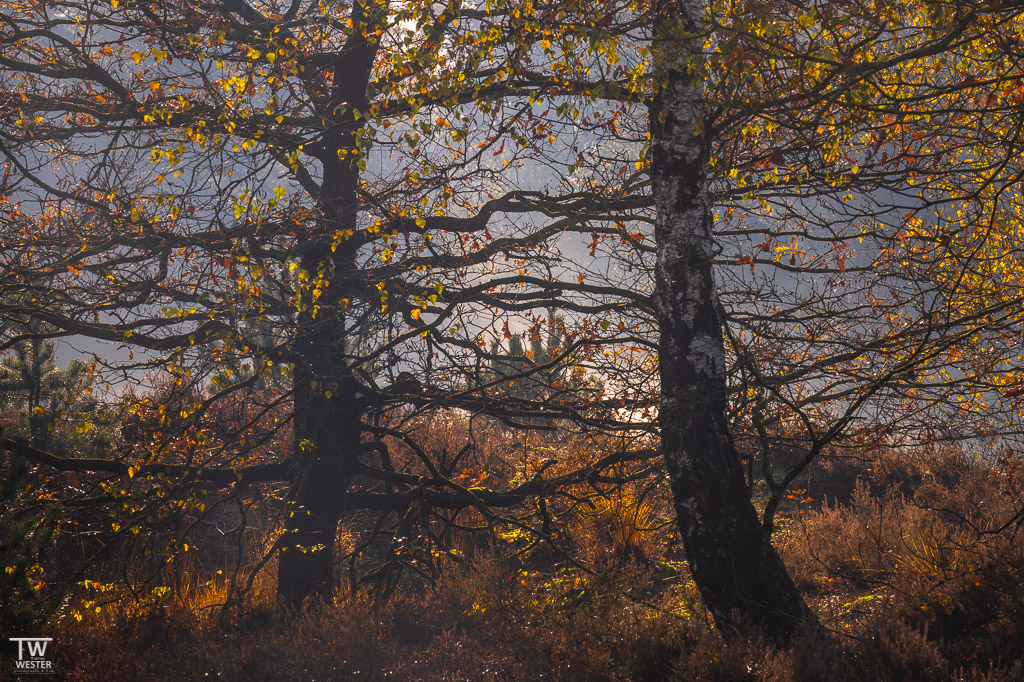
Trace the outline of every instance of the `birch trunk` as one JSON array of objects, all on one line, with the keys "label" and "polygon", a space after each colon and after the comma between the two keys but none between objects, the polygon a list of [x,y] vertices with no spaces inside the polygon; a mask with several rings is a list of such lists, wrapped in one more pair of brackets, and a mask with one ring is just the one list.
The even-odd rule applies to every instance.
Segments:
[{"label": "birch trunk", "polygon": [[657,252],[655,306],[660,323],[661,435],[689,568],[705,603],[725,638],[759,633],[776,642],[786,642],[800,625],[814,621],[759,520],[751,500],[727,421],[727,393],[725,355],[712,268],[714,251],[712,207],[706,174],[709,152],[702,91],[703,5],[695,0],[682,0],[663,4],[656,18],[655,33],[663,86],[651,104],[650,117],[653,189],[657,208],[656,231]]}]

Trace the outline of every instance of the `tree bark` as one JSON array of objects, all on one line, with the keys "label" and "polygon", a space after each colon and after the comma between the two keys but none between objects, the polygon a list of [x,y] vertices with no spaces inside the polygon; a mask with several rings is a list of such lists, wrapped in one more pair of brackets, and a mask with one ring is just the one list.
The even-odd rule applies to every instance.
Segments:
[{"label": "tree bark", "polygon": [[712,204],[705,175],[710,153],[702,92],[703,6],[695,0],[664,3],[654,19],[662,87],[650,106],[652,180],[657,212],[655,233],[657,248],[655,306],[660,325],[661,437],[689,568],[703,598],[724,637],[759,635],[784,644],[800,626],[814,621],[758,518],[749,494],[727,420],[727,391],[724,346],[712,269],[714,250]]},{"label": "tree bark", "polygon": [[347,353],[346,308],[343,298],[351,297],[356,268],[355,250],[342,243],[332,250],[333,235],[340,229],[356,227],[358,207],[356,190],[359,178],[355,163],[339,162],[336,149],[345,148],[354,134],[341,128],[331,146],[333,159],[324,156],[325,176],[320,197],[323,214],[310,256],[303,258],[302,269],[311,273],[323,272],[325,284],[317,301],[306,300],[307,309],[301,310],[293,348],[299,360],[294,371],[294,445],[296,466],[289,493],[289,507],[278,572],[278,595],[289,605],[298,606],[311,594],[329,601],[333,594],[334,541],[348,486],[357,468],[362,427],[357,383],[353,377]]},{"label": "tree bark", "polygon": [[[334,547],[338,525],[345,507],[347,489],[357,466],[361,433],[361,414],[349,388],[341,388],[328,395],[318,380],[313,390],[314,377],[337,376],[322,362],[312,362],[304,371],[296,370],[295,457],[296,463],[289,492],[287,515],[278,568],[278,596],[289,606],[298,607],[311,595],[329,603],[334,594]],[[330,383],[347,384],[342,376],[341,381]]]},{"label": "tree bark", "polygon": [[324,169],[319,198],[321,215],[302,258],[302,269],[324,281],[319,298],[300,313],[294,349],[301,362],[296,363],[294,386],[295,471],[289,493],[289,506],[278,569],[278,596],[287,604],[296,608],[311,594],[329,602],[334,592],[334,543],[349,484],[358,466],[362,428],[362,408],[349,357],[347,319],[348,300],[355,300],[362,290],[356,260],[358,246],[334,239],[337,232],[358,228],[360,178],[358,136],[362,124],[354,122],[353,110],[363,112],[368,109],[367,92],[373,61],[379,46],[376,29],[386,17],[386,4],[371,0],[352,5],[353,31],[333,71],[329,99],[318,105],[331,125],[326,129],[318,155]]}]

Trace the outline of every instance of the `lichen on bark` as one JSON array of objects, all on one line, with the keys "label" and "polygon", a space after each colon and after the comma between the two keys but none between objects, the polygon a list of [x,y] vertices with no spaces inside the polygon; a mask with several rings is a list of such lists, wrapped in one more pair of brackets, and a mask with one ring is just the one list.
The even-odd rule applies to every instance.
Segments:
[{"label": "lichen on bark", "polygon": [[712,267],[714,248],[711,199],[706,172],[710,151],[702,91],[703,5],[689,0],[661,4],[655,12],[654,36],[662,86],[650,105],[652,180],[657,213],[655,229],[657,249],[655,307],[660,323],[661,435],[682,538],[692,575],[719,628],[726,637],[760,635],[778,643],[787,642],[800,627],[815,622],[760,523],[749,494],[727,420],[728,391],[723,337]]}]

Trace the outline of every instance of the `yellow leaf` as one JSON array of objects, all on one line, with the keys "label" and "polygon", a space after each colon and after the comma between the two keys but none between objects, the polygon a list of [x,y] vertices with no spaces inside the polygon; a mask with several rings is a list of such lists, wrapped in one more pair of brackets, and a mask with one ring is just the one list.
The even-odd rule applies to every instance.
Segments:
[{"label": "yellow leaf", "polygon": [[416,308],[411,311],[411,315],[415,320],[419,320],[421,313],[421,309],[417,308]]}]

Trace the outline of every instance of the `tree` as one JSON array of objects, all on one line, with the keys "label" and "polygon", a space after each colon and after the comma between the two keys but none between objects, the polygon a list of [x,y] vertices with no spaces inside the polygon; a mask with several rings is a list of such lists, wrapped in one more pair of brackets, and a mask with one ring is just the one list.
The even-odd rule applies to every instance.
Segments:
[{"label": "tree", "polygon": [[654,297],[660,328],[660,358],[661,398],[659,416],[662,443],[675,500],[678,520],[691,571],[706,604],[724,633],[749,624],[763,629],[770,636],[787,638],[801,623],[814,621],[771,543],[770,533],[764,533],[751,500],[727,417],[729,390],[718,298],[712,272],[714,252],[713,205],[706,173],[711,151],[704,114],[703,73],[699,56],[703,48],[704,6],[699,1],[662,4],[654,18],[664,81],[650,108],[652,189],[657,205],[657,289]]},{"label": "tree", "polygon": [[80,403],[90,391],[91,383],[88,364],[80,359],[73,359],[65,369],[58,369],[56,362],[56,343],[46,340],[40,322],[32,321],[12,338],[14,354],[0,362],[0,405],[10,405],[23,409],[31,442],[36,447],[50,447],[53,429],[65,413]]},{"label": "tree", "polygon": [[[335,533],[342,514],[369,509],[398,530],[439,510],[524,508],[575,482],[588,481],[617,462],[648,461],[635,444],[572,472],[493,489],[461,485],[450,475],[460,456],[429,452],[416,439],[415,421],[456,409],[522,424],[567,420],[637,443],[652,433],[658,410],[694,576],[723,631],[753,623],[781,642],[806,615],[770,546],[776,511],[792,478],[825,448],[888,444],[897,425],[914,439],[932,419],[1006,437],[1019,421],[1019,363],[1011,353],[1021,315],[1019,252],[1015,250],[1017,121],[1016,8],[1012,5],[857,3],[809,8],[783,3],[662,4],[493,2],[483,7],[429,3],[225,2],[75,4],[59,15],[40,2],[4,13],[2,147],[5,161],[0,313],[7,319],[39,319],[59,332],[117,344],[137,356],[99,368],[105,378],[136,381],[146,369],[165,366],[187,401],[172,411],[138,401],[150,431],[137,450],[88,460],[7,444],[40,463],[110,474],[136,491],[170,477],[183,497],[220,489],[240,500],[248,486],[287,484],[278,591],[290,604],[333,590]],[[522,371],[522,386],[543,377],[533,363],[510,363],[492,342],[537,328],[549,306],[565,315],[565,342],[555,366],[571,361],[605,380],[603,397],[548,389],[512,402],[483,388],[496,365]],[[750,504],[733,439],[756,446],[769,494],[760,520]],[[249,400],[256,414],[231,430],[212,423],[217,405]],[[778,472],[770,459],[777,442],[807,453],[794,469]],[[762,574],[718,572],[724,550]],[[416,465],[396,468],[389,447],[401,447]]]},{"label": "tree", "polygon": [[[589,411],[589,424],[618,423],[614,415],[574,404],[569,395],[508,405],[478,389],[489,362],[485,338],[493,329],[569,294],[579,315],[608,309],[608,294],[568,272],[553,281],[542,274],[559,264],[553,241],[565,234],[619,233],[622,229],[591,225],[587,215],[597,212],[602,223],[635,210],[638,202],[609,195],[595,205],[590,194],[551,197],[509,186],[506,176],[543,142],[546,119],[533,113],[536,94],[553,83],[520,71],[542,29],[534,24],[518,46],[495,44],[488,11],[418,2],[304,2],[251,4],[234,1],[197,3],[76,3],[58,12],[42,1],[3,10],[2,67],[6,75],[0,150],[5,160],[2,266],[3,318],[36,320],[62,335],[112,344],[120,350],[97,368],[102,384],[137,383],[154,368],[169,373],[175,402],[156,404],[141,394],[127,408],[147,432],[127,450],[89,459],[5,439],[11,451],[56,468],[116,476],[121,494],[138,501],[131,524],[166,499],[198,513],[211,492],[225,489],[237,500],[253,486],[286,484],[284,531],[276,543],[279,595],[294,606],[310,595],[329,598],[335,586],[335,537],[341,515],[364,508],[400,520],[411,509],[513,506],[616,464],[616,456],[575,471],[493,492],[459,485],[409,435],[376,418],[407,404],[420,413],[458,409],[516,419],[563,419]],[[219,405],[241,398],[251,402],[253,416],[231,428],[215,422]],[[418,469],[396,472],[387,453],[387,438],[396,438],[416,456]],[[589,332],[564,344],[564,359],[601,341]],[[506,94],[524,100],[513,109],[498,103]],[[550,215],[540,227],[516,218]],[[399,380],[403,372],[416,372],[417,384]],[[512,140],[500,165],[491,161]]]},{"label": "tree", "polygon": [[[483,376],[484,386],[495,391],[506,400],[541,407],[548,402],[558,404],[567,402],[581,405],[595,401],[587,395],[601,392],[600,383],[595,377],[587,377],[584,369],[570,357],[563,353],[566,341],[564,334],[565,319],[549,309],[546,325],[539,321],[529,330],[530,346],[528,351],[524,346],[522,333],[510,333],[508,340],[508,351],[503,351],[501,341],[495,339],[490,346],[490,371]],[[539,417],[532,422],[538,427],[551,426],[549,420]],[[542,338],[541,327],[547,327],[546,339]]]},{"label": "tree", "polygon": [[[1006,129],[1021,116],[1017,101],[1006,97],[1020,85],[1007,36],[1020,24],[1020,9],[1012,5],[906,5],[896,9],[741,4],[724,8],[681,2],[660,4],[653,20],[661,75],[650,112],[653,193],[658,204],[656,307],[660,325],[661,429],[685,547],[700,591],[724,633],[752,625],[776,641],[786,641],[799,625],[813,622],[770,544],[776,510],[789,482],[825,448],[879,443],[898,430],[909,443],[955,414],[972,432],[1012,438],[1020,403],[999,400],[991,388],[1020,377],[1020,357],[1010,349],[1022,318],[1019,252],[1005,250],[1000,274],[988,266],[991,249],[1005,249],[1006,214],[1018,202],[1011,162],[1018,138]],[[756,435],[770,496],[761,520],[748,502],[732,433],[738,427]],[[795,467],[778,477],[771,463],[771,442],[791,439],[806,453]],[[982,370],[970,346],[981,341],[987,360]],[[715,286],[712,263],[729,284],[745,284],[742,288]],[[1005,426],[993,428],[987,411],[998,413]],[[966,398],[977,410],[948,409]],[[1005,132],[995,140],[977,124]],[[813,273],[815,284],[801,283],[802,273]]]},{"label": "tree", "polygon": [[7,630],[23,632],[39,627],[48,616],[60,606],[61,597],[59,593],[43,594],[41,588],[42,564],[46,562],[57,523],[58,511],[53,504],[41,511],[35,510],[28,515],[14,512],[25,501],[17,499],[29,497],[33,481],[24,460],[12,459],[9,463],[5,461],[0,479],[0,518],[3,522],[0,538],[0,557],[5,567],[5,579],[0,586],[0,621]]}]

